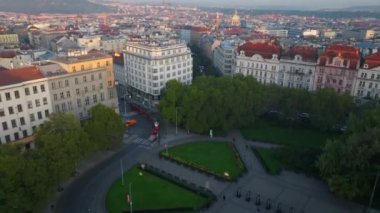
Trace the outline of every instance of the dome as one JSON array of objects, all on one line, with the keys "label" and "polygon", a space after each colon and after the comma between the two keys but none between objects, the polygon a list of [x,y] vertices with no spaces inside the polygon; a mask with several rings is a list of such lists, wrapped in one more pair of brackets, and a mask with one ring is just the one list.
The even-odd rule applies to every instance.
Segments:
[{"label": "dome", "polygon": [[231,25],[234,26],[240,26],[240,17],[237,13],[237,10],[235,10],[235,12],[231,19]]}]

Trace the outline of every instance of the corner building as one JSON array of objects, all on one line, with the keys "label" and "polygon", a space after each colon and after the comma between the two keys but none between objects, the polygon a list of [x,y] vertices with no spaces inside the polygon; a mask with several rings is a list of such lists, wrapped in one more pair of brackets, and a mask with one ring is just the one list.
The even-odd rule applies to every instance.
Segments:
[{"label": "corner building", "polygon": [[176,80],[184,84],[192,84],[193,69],[192,58],[190,49],[185,45],[187,43],[171,40],[167,41],[127,43],[124,57],[129,94],[131,95],[134,100],[141,102],[146,102],[151,105],[157,104],[160,98],[161,90],[165,87],[167,82],[171,80]]}]

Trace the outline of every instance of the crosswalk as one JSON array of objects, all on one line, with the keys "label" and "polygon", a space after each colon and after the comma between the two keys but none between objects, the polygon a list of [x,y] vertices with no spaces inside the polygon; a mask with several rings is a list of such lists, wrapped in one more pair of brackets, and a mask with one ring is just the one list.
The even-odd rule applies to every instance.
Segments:
[{"label": "crosswalk", "polygon": [[146,138],[142,138],[137,135],[124,135],[124,143],[127,144],[131,143],[139,145],[138,146],[138,147],[146,149],[150,149],[155,146],[156,142],[151,142]]}]

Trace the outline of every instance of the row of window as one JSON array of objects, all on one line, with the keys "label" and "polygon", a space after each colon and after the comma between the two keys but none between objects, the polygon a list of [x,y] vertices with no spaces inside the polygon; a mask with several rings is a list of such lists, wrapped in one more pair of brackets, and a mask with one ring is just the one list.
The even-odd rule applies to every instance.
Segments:
[{"label": "row of window", "polygon": [[[100,79],[102,79],[102,73],[98,73],[98,78],[96,79],[95,75],[94,74],[88,75],[90,76],[85,75],[80,78],[76,77],[74,80],[75,85],[77,85],[81,83],[86,83],[88,81],[93,81]],[[70,86],[70,82],[67,78],[66,80],[62,81],[51,82],[51,85],[52,89],[55,89],[68,87]]]},{"label": "row of window", "polygon": [[[83,63],[80,67],[80,70],[83,71],[86,69],[92,69],[92,63],[90,63],[89,62],[88,67],[85,68],[85,66]],[[72,72],[76,72],[77,70],[77,66],[72,66]],[[100,62],[97,62],[97,66],[95,67],[99,68],[103,67]],[[105,64],[105,66],[110,66],[110,61],[107,60]]]},{"label": "row of window", "polygon": [[[53,97],[54,101],[61,100],[66,98],[70,98],[71,96],[71,91],[65,91],[67,92],[62,92],[55,94],[53,94]],[[82,91],[79,88],[75,89],[76,96],[81,94],[81,92],[88,93],[89,91],[89,89],[86,85]],[[94,85],[91,85],[91,89],[92,91],[96,91],[96,85],[92,84]],[[104,88],[103,83],[101,83],[100,82],[99,87],[100,90]]]},{"label": "row of window", "polygon": [[[6,143],[10,143],[12,141],[11,136],[12,135],[5,135],[5,141],[3,141]],[[14,133],[13,134],[14,137],[13,140],[19,140],[21,135],[19,132],[16,132]],[[26,130],[22,130],[22,137],[24,138],[28,137],[28,131]],[[0,144],[2,144],[3,143],[0,137]]]},{"label": "row of window", "polygon": [[[4,95],[4,99],[5,101],[9,101],[13,99],[19,99],[21,98],[20,91],[18,90],[16,90],[12,92],[5,92]],[[24,90],[24,92],[25,96],[29,96],[33,91],[33,94],[38,94],[38,86],[33,86],[31,89],[31,91],[29,87],[25,87]],[[40,86],[40,90],[41,92],[45,92],[45,85],[41,84]],[[3,99],[1,93],[0,96],[0,101],[1,103]]]},{"label": "row of window", "polygon": [[[11,128],[15,128],[27,125],[24,117],[20,117],[17,121],[17,119],[11,119],[9,124],[7,121],[2,122],[2,127],[3,131],[5,131]],[[33,113],[29,114],[30,122],[33,122],[37,120],[37,119],[40,120],[44,119],[43,113],[44,114],[46,119],[49,115],[49,110],[45,110],[44,112],[42,111],[36,112],[38,113]]]},{"label": "row of window", "polygon": [[[373,88],[377,89],[378,87],[378,83],[369,82],[368,85],[368,89],[372,89]],[[365,87],[366,86],[366,82],[364,81],[360,81],[359,83],[359,87]]]},{"label": "row of window", "polygon": [[[159,56],[165,56],[170,55],[179,54],[183,52],[186,52],[187,48],[186,47],[184,48],[180,48],[169,50],[163,51],[156,53],[158,57]],[[152,52],[137,48],[128,46],[127,49],[129,51],[140,54],[145,55],[152,55]],[[127,55],[127,59],[136,59],[140,58],[132,55]],[[191,56],[187,55],[186,58],[188,58]],[[162,60],[158,60],[159,62],[164,61]],[[177,57],[172,57],[175,58]]]},{"label": "row of window", "polygon": [[[92,103],[93,104],[97,104],[98,102],[98,95],[96,94],[94,94],[91,100],[89,96],[88,96],[84,98],[84,101],[81,100],[83,99],[77,99],[77,108],[81,108],[84,106],[88,106]],[[64,112],[73,111],[73,105],[71,101],[70,101],[66,103],[56,104],[54,109],[55,109],[56,112]],[[100,93],[100,101],[104,101],[105,99],[104,93]]]},{"label": "row of window", "polygon": [[[23,105],[21,104],[16,105],[18,106],[12,107],[14,106],[9,106],[8,109],[8,115],[12,115],[16,113],[20,113],[23,112]],[[35,102],[35,107],[40,107],[41,105],[41,100],[39,99],[35,99],[34,104]],[[33,101],[27,101],[27,105],[28,109],[32,109],[33,107]],[[2,117],[6,116],[5,109],[1,108],[0,109],[0,117]],[[44,105],[48,105],[47,97],[46,99],[45,96],[42,100],[42,104]]]},{"label": "row of window", "polygon": [[[362,72],[360,76],[362,78],[367,78],[367,73]],[[375,78],[375,74],[372,73],[370,79],[374,80]],[[376,76],[376,80],[380,80],[380,74],[377,74]]]}]

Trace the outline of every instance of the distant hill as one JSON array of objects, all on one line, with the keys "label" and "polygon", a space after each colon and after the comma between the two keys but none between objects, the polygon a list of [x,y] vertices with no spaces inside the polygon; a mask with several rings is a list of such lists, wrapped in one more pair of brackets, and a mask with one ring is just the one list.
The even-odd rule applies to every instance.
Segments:
[{"label": "distant hill", "polygon": [[86,0],[0,0],[0,11],[26,13],[30,14],[47,13],[91,13],[104,12],[108,12],[112,11],[112,9],[103,5],[93,3]]},{"label": "distant hill", "polygon": [[342,10],[347,11],[379,11],[380,13],[380,5],[373,5],[371,6],[360,6],[350,7],[342,9]]}]

